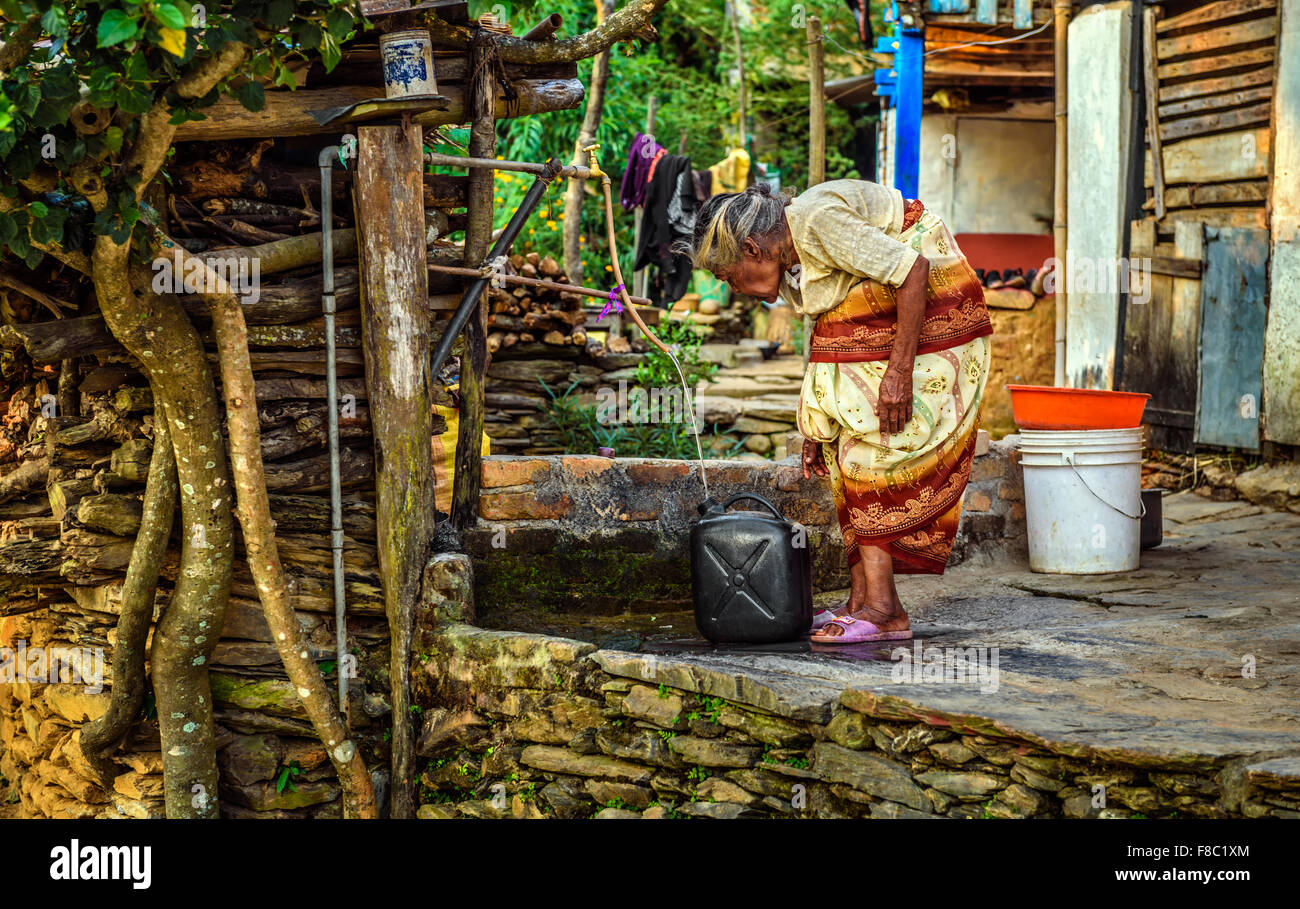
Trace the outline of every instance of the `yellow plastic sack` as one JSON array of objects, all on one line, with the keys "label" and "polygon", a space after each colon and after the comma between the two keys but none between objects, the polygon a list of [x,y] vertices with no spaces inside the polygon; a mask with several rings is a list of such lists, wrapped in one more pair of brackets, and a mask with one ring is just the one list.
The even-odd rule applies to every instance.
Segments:
[{"label": "yellow plastic sack", "polygon": [[[455,407],[434,404],[434,412],[445,420],[447,429],[442,434],[432,436],[432,455],[435,483],[435,508],[445,513],[450,513],[452,501],[459,422],[459,410]],[[490,438],[484,433],[482,437],[481,455],[486,458],[490,453]]]}]

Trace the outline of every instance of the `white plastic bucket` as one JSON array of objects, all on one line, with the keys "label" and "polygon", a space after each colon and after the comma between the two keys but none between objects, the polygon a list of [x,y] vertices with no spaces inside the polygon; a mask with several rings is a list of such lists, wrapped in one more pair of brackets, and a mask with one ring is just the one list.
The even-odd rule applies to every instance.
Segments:
[{"label": "white plastic bucket", "polygon": [[1020,431],[1021,464],[1023,468],[1030,566],[1034,572],[1070,574],[1098,574],[1133,570],[1139,567],[1141,518],[1143,511],[1140,486],[1142,455],[1141,430],[1137,428],[1071,431]]},{"label": "white plastic bucket", "polygon": [[430,33],[427,29],[412,29],[385,34],[379,39],[385,86],[386,98],[396,98],[437,94],[437,89]]}]

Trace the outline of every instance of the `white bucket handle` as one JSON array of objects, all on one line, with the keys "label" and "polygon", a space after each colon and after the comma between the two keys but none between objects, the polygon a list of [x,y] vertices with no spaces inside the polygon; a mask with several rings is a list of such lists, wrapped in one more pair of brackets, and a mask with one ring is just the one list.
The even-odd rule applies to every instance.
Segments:
[{"label": "white bucket handle", "polygon": [[1062,458],[1072,469],[1075,475],[1085,487],[1093,496],[1113,510],[1125,517],[1134,520],[1139,520],[1146,515],[1145,502],[1140,500],[1141,511],[1139,515],[1132,515],[1114,505],[1098,494],[1078,471],[1073,458],[1073,453],[1062,451]]}]

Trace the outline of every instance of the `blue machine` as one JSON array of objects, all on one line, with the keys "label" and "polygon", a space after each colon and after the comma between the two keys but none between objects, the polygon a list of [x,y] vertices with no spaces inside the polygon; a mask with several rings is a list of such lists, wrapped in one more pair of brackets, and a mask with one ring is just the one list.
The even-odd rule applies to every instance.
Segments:
[{"label": "blue machine", "polygon": [[883,107],[895,107],[895,134],[893,172],[895,186],[908,200],[918,197],[921,119],[923,88],[924,40],[921,30],[901,25],[897,2],[892,2],[885,16],[885,24],[892,24],[893,35],[878,37],[874,51],[894,55],[894,66],[874,72],[874,79]]}]

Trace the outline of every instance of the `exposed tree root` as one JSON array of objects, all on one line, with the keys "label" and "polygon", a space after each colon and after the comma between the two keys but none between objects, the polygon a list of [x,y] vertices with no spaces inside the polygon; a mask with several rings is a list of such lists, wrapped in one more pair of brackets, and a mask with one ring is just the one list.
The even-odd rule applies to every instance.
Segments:
[{"label": "exposed tree root", "polygon": [[117,627],[118,637],[113,652],[113,682],[109,707],[104,715],[84,726],[80,736],[80,746],[86,759],[99,774],[104,785],[110,786],[118,766],[108,755],[129,731],[143,704],[145,680],[145,646],[152,621],[157,581],[173,523],[178,492],[176,464],[170,434],[170,423],[161,404],[155,406],[155,435],[143,507],[143,515],[122,589],[122,605]]}]

